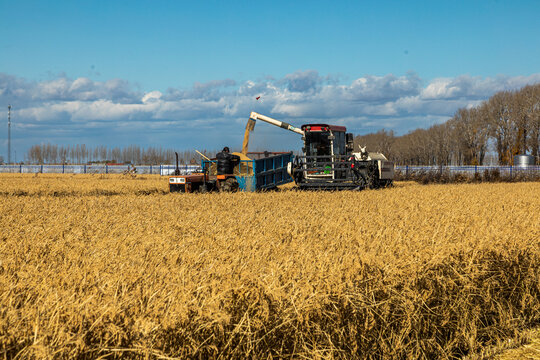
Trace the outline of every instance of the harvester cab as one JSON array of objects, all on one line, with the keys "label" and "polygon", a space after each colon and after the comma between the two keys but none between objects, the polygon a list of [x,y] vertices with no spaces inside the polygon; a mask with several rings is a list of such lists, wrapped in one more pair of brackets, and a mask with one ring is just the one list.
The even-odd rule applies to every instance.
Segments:
[{"label": "harvester cab", "polygon": [[308,172],[310,177],[321,177],[326,178],[331,176],[332,163],[336,161],[340,162],[347,160],[347,154],[352,151],[352,134],[346,132],[346,128],[342,126],[338,126],[325,124],[304,124],[301,128],[304,132],[303,140],[304,144],[302,150],[306,165],[318,168],[317,164],[322,166],[325,170],[312,170]]}]

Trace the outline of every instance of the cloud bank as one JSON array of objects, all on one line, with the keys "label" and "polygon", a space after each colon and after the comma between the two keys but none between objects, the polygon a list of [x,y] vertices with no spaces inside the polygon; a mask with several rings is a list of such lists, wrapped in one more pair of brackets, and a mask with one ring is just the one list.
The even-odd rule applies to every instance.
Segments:
[{"label": "cloud bank", "polygon": [[426,82],[413,72],[399,76],[391,74],[381,76],[369,75],[344,83],[331,76],[322,76],[315,70],[295,71],[279,79],[271,78],[238,82],[231,79],[217,80],[206,83],[196,83],[189,89],[170,88],[165,91],[151,90],[144,93],[126,80],[116,79],[101,82],[82,77],[74,79],[63,76],[50,80],[36,82],[0,72],[0,103],[13,105],[14,130],[19,130],[19,145],[24,148],[38,142],[78,143],[82,141],[99,144],[112,139],[125,144],[146,140],[145,145],[151,145],[156,141],[161,141],[163,146],[191,147],[195,145],[193,137],[197,136],[197,143],[210,149],[217,140],[236,141],[241,138],[244,124],[252,110],[299,125],[310,122],[325,122],[347,125],[354,133],[363,133],[383,128],[392,129],[399,133],[446,120],[460,107],[474,106],[500,90],[514,90],[526,85],[540,82],[540,74],[521,76],[476,77],[464,75],[453,78],[437,78]]}]

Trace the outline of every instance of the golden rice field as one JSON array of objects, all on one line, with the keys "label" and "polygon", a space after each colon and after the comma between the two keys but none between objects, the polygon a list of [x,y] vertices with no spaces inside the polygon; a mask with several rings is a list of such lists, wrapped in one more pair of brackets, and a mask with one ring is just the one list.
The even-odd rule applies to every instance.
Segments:
[{"label": "golden rice field", "polygon": [[269,193],[168,194],[166,178],[160,176],[0,174],[0,355],[9,359],[85,359],[108,358],[175,359],[237,358],[392,359],[452,359],[487,353],[520,340],[521,331],[540,325],[540,183],[426,185],[398,182],[394,188],[356,192],[297,192],[288,188]]}]

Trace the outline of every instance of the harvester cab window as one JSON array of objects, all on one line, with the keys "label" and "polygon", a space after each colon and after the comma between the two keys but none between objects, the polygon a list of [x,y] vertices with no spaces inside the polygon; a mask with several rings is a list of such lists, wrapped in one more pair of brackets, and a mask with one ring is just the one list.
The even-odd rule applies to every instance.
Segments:
[{"label": "harvester cab window", "polygon": [[306,132],[305,136],[306,138],[305,142],[306,146],[306,156],[331,156],[331,142],[328,138],[329,134],[328,132],[318,132]]},{"label": "harvester cab window", "polygon": [[346,155],[346,149],[345,144],[346,146],[345,136],[345,132],[334,132],[333,134],[335,138],[333,141],[333,154],[336,155]]}]

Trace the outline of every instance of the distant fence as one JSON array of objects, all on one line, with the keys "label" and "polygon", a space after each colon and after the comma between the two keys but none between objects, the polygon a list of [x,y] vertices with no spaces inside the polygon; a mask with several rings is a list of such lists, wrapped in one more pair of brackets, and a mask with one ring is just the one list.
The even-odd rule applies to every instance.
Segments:
[{"label": "distant fence", "polygon": [[[120,174],[134,170],[138,174],[150,174],[169,175],[174,174],[175,165],[141,165],[137,166],[129,165],[0,165],[0,173],[60,173],[83,174]],[[181,165],[179,168],[181,174],[189,174],[197,171],[201,167],[198,165]]]},{"label": "distant fence", "polygon": [[535,175],[540,173],[540,166],[536,165],[530,166],[470,166],[417,166],[397,165],[394,170],[399,170],[404,175],[411,175],[415,173],[436,172],[443,172],[452,174],[461,173],[472,176],[477,173],[482,174],[487,170],[489,171],[498,170],[501,176],[513,176],[519,174]]},{"label": "distant fence", "polygon": [[[83,174],[121,174],[125,172],[133,170],[134,165],[0,165],[0,173],[60,173]],[[476,173],[482,173],[486,170],[498,170],[500,175],[529,174],[540,174],[540,166],[477,166],[418,166],[396,165],[395,170],[399,171],[404,175],[422,172],[433,172],[464,173],[472,176]],[[135,167],[137,174],[157,174],[165,176],[174,174],[175,169],[175,165],[140,165]],[[184,175],[202,170],[200,165],[179,165],[180,173]]]}]

